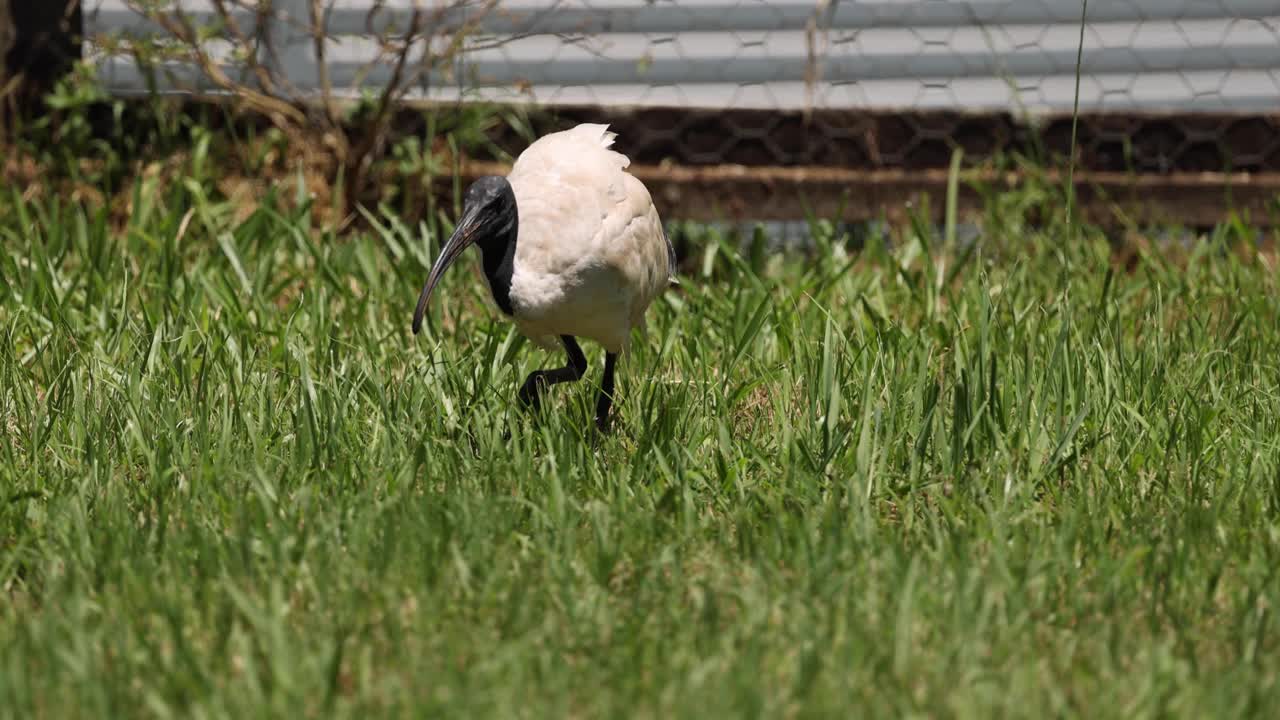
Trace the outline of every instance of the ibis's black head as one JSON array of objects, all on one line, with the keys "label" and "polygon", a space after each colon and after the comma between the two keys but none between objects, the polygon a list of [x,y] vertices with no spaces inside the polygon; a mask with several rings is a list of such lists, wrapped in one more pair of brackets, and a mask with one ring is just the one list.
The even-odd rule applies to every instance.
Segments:
[{"label": "ibis's black head", "polygon": [[473,182],[464,195],[464,209],[452,235],[445,244],[432,269],[420,295],[413,318],[412,329],[415,334],[419,333],[431,293],[445,271],[469,245],[477,244],[485,256],[486,273],[491,275],[490,266],[497,268],[505,267],[506,279],[509,283],[518,220],[515,196],[509,182],[501,176],[484,176]]}]

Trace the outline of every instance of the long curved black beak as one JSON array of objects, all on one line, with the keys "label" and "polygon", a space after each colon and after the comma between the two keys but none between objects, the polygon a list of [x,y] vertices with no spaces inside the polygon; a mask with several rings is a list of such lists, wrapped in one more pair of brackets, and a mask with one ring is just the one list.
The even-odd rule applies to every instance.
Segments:
[{"label": "long curved black beak", "polygon": [[413,317],[412,331],[415,335],[419,333],[428,303],[433,290],[446,270],[475,240],[475,236],[478,225],[476,211],[465,211],[437,259],[420,294]]}]

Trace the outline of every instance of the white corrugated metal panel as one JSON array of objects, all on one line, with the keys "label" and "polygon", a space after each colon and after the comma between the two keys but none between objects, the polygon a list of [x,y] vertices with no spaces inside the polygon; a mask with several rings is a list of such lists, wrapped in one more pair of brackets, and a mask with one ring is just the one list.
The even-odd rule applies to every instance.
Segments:
[{"label": "white corrugated metal panel", "polygon": [[[466,54],[462,71],[429,73],[413,97],[450,100],[463,96],[565,104],[652,105],[795,109],[809,103],[818,108],[925,109],[1063,111],[1075,101],[1080,5],[1072,0],[646,0],[508,0],[483,19],[484,47]],[[1092,3],[1085,32],[1080,99],[1082,109],[1098,111],[1280,111],[1280,0],[1105,0]],[[378,58],[376,35],[407,26],[413,0],[329,0],[326,13],[328,70],[336,95],[350,98],[386,82],[392,68]],[[245,32],[273,39],[274,54],[265,60],[284,70],[289,84],[305,92],[320,85],[314,46],[304,28],[309,22],[309,0],[275,0],[272,18],[260,24],[252,10],[239,9],[235,18]],[[86,35],[155,33],[158,29],[129,6],[137,0],[86,0]],[[148,82],[128,57],[99,57],[103,81],[115,92],[145,91]],[[213,18],[210,0],[174,0],[199,24]],[[213,89],[188,69],[175,68],[178,78],[165,87]],[[466,15],[465,9],[444,19],[445,25]],[[429,11],[442,3],[422,3]]]}]

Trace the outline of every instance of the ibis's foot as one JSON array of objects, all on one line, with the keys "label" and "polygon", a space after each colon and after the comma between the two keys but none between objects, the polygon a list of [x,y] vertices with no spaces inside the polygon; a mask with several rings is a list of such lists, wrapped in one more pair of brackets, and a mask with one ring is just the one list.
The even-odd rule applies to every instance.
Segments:
[{"label": "ibis's foot", "polygon": [[603,434],[608,434],[610,426],[610,412],[613,399],[615,366],[617,357],[617,353],[606,353],[605,368],[596,406],[595,421],[598,431]]},{"label": "ibis's foot", "polygon": [[539,408],[541,403],[540,394],[548,384],[544,378],[544,374],[549,371],[540,370],[530,373],[517,395],[522,406],[535,411]]},{"label": "ibis's foot", "polygon": [[523,406],[535,411],[540,407],[541,393],[548,387],[559,383],[577,381],[584,375],[587,368],[586,358],[576,340],[571,335],[560,336],[568,357],[568,364],[561,368],[534,371],[527,377],[518,394],[518,398]]}]

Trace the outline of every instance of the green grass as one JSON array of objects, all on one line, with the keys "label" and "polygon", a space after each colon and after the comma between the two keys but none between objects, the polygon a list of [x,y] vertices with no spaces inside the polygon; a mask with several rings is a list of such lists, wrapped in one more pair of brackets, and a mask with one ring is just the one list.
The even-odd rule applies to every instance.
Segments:
[{"label": "green grass", "polygon": [[685,717],[730,716],[1145,717],[1266,716],[1280,701],[1280,594],[1280,275],[1227,228],[1202,239],[1181,259],[1145,253],[1131,272],[1114,272],[1096,232],[1070,239],[1021,224],[1027,203],[1060,218],[1063,199],[1041,187],[992,196],[977,250],[937,246],[923,230],[851,255],[832,241],[811,257],[751,258],[704,234],[680,289],[654,304],[648,333],[622,361],[616,434],[596,441],[590,415],[601,352],[589,346],[590,382],[554,388],[542,417],[526,418],[512,404],[525,372],[563,361],[523,343],[484,301],[473,255],[447,276],[424,337],[409,335],[409,315],[437,243],[383,215],[377,229],[338,240],[313,226],[307,211],[272,201],[243,221],[198,183],[137,186],[127,228],[113,228],[105,214],[65,203],[25,204],[10,191],[0,212],[0,710],[11,717]]}]

